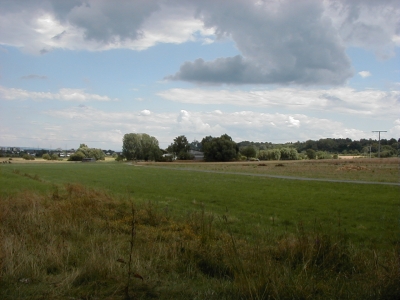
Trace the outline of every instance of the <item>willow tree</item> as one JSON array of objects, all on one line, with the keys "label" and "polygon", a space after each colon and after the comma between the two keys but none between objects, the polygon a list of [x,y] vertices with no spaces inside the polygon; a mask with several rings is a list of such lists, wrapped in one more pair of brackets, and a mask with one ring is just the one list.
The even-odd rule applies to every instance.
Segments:
[{"label": "willow tree", "polygon": [[122,155],[128,160],[135,160],[139,159],[148,160],[156,160],[160,157],[161,153],[158,140],[154,137],[144,133],[143,134],[139,133],[129,133],[124,135],[123,140]]}]

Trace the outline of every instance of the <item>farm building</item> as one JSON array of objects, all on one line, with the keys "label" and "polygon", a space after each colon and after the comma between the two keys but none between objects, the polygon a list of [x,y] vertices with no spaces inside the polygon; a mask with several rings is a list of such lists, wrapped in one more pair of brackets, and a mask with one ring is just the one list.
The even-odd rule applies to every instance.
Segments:
[{"label": "farm building", "polygon": [[192,159],[197,160],[203,160],[204,158],[204,153],[200,151],[192,150],[190,150],[189,152],[194,158]]}]

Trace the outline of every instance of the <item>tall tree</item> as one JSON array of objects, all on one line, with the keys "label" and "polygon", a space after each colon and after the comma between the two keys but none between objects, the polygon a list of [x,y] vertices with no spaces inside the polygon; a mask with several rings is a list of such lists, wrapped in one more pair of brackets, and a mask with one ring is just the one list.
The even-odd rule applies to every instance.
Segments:
[{"label": "tall tree", "polygon": [[161,153],[158,140],[154,137],[147,134],[142,134],[141,145],[142,143],[142,155],[141,159],[144,159],[145,161],[152,160],[156,160],[160,157]]},{"label": "tall tree", "polygon": [[210,161],[229,161],[233,160],[237,158],[238,150],[237,144],[233,141],[231,137],[225,134],[218,138],[214,138],[210,136],[203,138],[202,142],[202,146],[205,160]]},{"label": "tall tree", "polygon": [[140,159],[142,151],[141,138],[141,134],[133,133],[129,133],[124,135],[123,140],[122,155],[128,160]]},{"label": "tall tree", "polygon": [[190,148],[191,150],[202,151],[202,146],[201,142],[200,142],[196,140],[194,140],[194,141],[190,143]]},{"label": "tall tree", "polygon": [[154,137],[144,133],[144,134],[133,133],[129,133],[124,135],[123,140],[122,155],[128,160],[141,159],[146,160],[157,160],[161,154],[160,152],[158,140]]},{"label": "tall tree", "polygon": [[178,159],[190,159],[189,151],[190,149],[190,145],[187,139],[184,135],[182,135],[175,138],[173,143],[171,144],[170,148],[176,157],[178,157]]},{"label": "tall tree", "polygon": [[249,145],[245,147],[240,150],[240,153],[245,156],[246,156],[247,160],[248,159],[251,157],[256,157],[256,150],[253,145]]}]

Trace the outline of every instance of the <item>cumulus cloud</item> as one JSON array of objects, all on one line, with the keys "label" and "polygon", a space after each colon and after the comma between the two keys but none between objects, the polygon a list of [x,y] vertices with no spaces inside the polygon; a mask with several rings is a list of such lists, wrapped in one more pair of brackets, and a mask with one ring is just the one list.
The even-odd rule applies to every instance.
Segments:
[{"label": "cumulus cloud", "polygon": [[58,93],[42,92],[34,92],[21,89],[12,88],[8,88],[0,86],[0,100],[34,100],[38,101],[49,100],[72,101],[80,102],[97,101],[117,101],[117,98],[112,99],[107,96],[103,96],[95,94],[91,94],[87,93],[82,89],[72,89],[66,88],[60,89]]},{"label": "cumulus cloud", "polygon": [[159,6],[158,1],[151,0],[141,1],[123,1],[121,5],[105,0],[98,0],[94,1],[89,1],[87,5],[83,1],[72,8],[63,6],[59,6],[58,1],[54,1],[53,4],[56,13],[67,18],[69,22],[77,27],[82,28],[86,39],[91,40],[101,41],[106,43],[113,42],[117,36],[121,40],[129,39],[133,40],[137,38],[140,33],[139,29],[144,20],[150,16],[152,12],[158,10]]},{"label": "cumulus cloud", "polygon": [[361,71],[357,73],[363,78],[366,78],[372,75],[369,71]]},{"label": "cumulus cloud", "polygon": [[150,110],[142,110],[140,113],[140,115],[144,116],[148,116],[152,113],[151,112]]},{"label": "cumulus cloud", "polygon": [[373,51],[379,58],[386,59],[395,56],[395,47],[399,46],[400,30],[400,8],[398,0],[386,0],[374,1],[354,0],[350,1],[344,0],[336,0],[334,1],[324,1],[324,15],[329,18],[340,36],[342,41],[348,46],[362,47]]},{"label": "cumulus cloud", "polygon": [[208,124],[209,123],[203,121],[201,117],[197,114],[192,114],[185,110],[181,110],[178,115],[177,120],[176,129],[183,130],[191,132],[206,132],[211,134],[213,132],[217,132],[220,128],[218,124],[213,127]]},{"label": "cumulus cloud", "polygon": [[[201,21],[193,18],[193,7],[190,12],[185,5],[167,5],[162,0],[132,1],[121,1],[116,4],[106,0],[84,0],[69,1],[47,0],[28,1],[17,0],[10,2],[0,2],[0,43],[20,47],[26,51],[39,54],[44,54],[56,48],[97,51],[124,48],[136,50],[143,50],[160,43],[180,43],[197,40],[207,42],[212,41],[212,30],[206,29]],[[6,30],[13,27],[14,31]]]},{"label": "cumulus cloud", "polygon": [[393,137],[397,137],[397,139],[400,139],[399,137],[400,135],[400,119],[396,119],[393,123],[393,127],[391,127],[388,131],[388,136]]},{"label": "cumulus cloud", "polygon": [[383,59],[393,56],[400,39],[400,9],[396,0],[374,1],[356,1],[334,0],[317,1],[307,0],[302,1],[280,0],[259,1],[253,0],[233,0],[228,3],[220,1],[174,0],[119,1],[117,5],[109,0],[74,0],[70,1],[44,0],[30,1],[17,0],[0,2],[0,44],[13,45],[35,53],[46,53],[56,48],[90,50],[94,51],[121,48],[143,50],[160,43],[183,43],[189,41],[199,41],[205,44],[224,38],[233,40],[241,55],[233,57],[221,57],[212,61],[198,60],[184,62],[176,73],[165,77],[170,80],[180,80],[206,84],[266,84],[337,85],[345,83],[352,75],[350,62],[345,52],[345,46],[355,46],[370,49]]},{"label": "cumulus cloud", "polygon": [[[140,111],[111,112],[84,105],[60,109],[52,109],[39,113],[39,118],[35,119],[35,114],[29,114],[23,119],[7,122],[0,128],[0,132],[4,143],[26,145],[26,141],[18,139],[22,132],[30,132],[30,139],[35,139],[35,144],[44,147],[49,147],[49,139],[64,141],[71,140],[70,144],[89,143],[91,147],[105,147],[117,150],[121,148],[123,134],[132,132],[137,133],[147,133],[157,138],[163,148],[167,147],[176,136],[184,134],[189,140],[196,139],[200,140],[207,135],[218,136],[227,133],[237,142],[246,140],[257,141],[282,142],[324,138],[328,137],[357,139],[364,138],[375,138],[370,130],[364,131],[332,119],[315,117],[302,113],[268,113],[246,110],[240,110],[229,112],[223,110],[199,111],[182,110],[166,113],[152,113],[148,115],[142,115]],[[392,128],[386,128],[389,136],[400,136],[400,122],[398,118],[393,124]],[[62,129],[68,127],[68,132]],[[32,126],[33,123],[41,126]],[[60,146],[65,146],[65,141]]]},{"label": "cumulus cloud", "polygon": [[217,35],[233,38],[241,55],[233,57],[219,58],[213,61],[206,62],[201,59],[191,62],[185,62],[177,73],[166,78],[170,80],[181,80],[199,83],[219,83],[238,84],[255,83],[302,84],[306,85],[315,84],[323,84],[336,85],[344,83],[352,74],[350,63],[339,38],[329,19],[323,16],[323,7],[320,2],[312,1],[305,1],[253,2],[234,0],[227,7],[226,3],[205,1],[200,4],[197,17],[203,21],[205,25],[216,30]]},{"label": "cumulus cloud", "polygon": [[[359,138],[365,136],[365,133],[358,129],[346,127],[343,123],[332,120],[312,117],[302,114],[262,113],[245,110],[233,112],[226,112],[219,110],[204,112],[182,110],[178,112],[164,113],[153,113],[147,117],[135,112],[125,112],[119,113],[102,111],[91,107],[75,107],[59,110],[50,110],[43,113],[61,122],[65,120],[69,124],[79,124],[79,128],[85,127],[89,131],[94,130],[99,131],[103,129],[107,131],[111,128],[117,129],[123,133],[134,132],[138,133],[145,132],[156,137],[165,148],[179,134],[187,136],[189,140],[210,135],[217,136],[226,133],[230,134],[236,141],[250,140],[257,141],[276,141],[274,142],[314,139],[325,137],[342,137]],[[72,125],[69,131],[78,133],[78,126],[76,131]],[[72,118],[78,122],[70,122]]]}]

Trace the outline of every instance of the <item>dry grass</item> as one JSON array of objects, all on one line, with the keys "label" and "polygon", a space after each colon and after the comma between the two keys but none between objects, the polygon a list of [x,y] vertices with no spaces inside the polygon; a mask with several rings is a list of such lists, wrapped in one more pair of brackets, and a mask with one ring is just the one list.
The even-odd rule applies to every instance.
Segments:
[{"label": "dry grass", "polygon": [[[117,199],[106,193],[86,188],[80,185],[67,185],[62,189],[55,189],[51,195],[44,196],[26,192],[13,197],[0,199],[1,236],[0,269],[0,299],[126,299],[125,287],[128,286],[130,299],[323,299],[332,298],[355,299],[396,299],[400,297],[399,249],[397,244],[388,250],[357,249],[340,230],[335,235],[327,236],[316,227],[312,232],[305,232],[300,223],[296,234],[276,235],[269,233],[255,243],[236,238],[229,230],[231,221],[229,215],[218,216],[208,213],[201,208],[193,213],[189,213],[179,221],[169,218],[167,212],[150,203],[135,207],[132,214],[131,199]],[[222,223],[228,230],[223,232],[217,230],[216,223]],[[127,285],[127,267],[131,259],[131,276]],[[136,220],[132,226],[133,215]]]},{"label": "dry grass", "polygon": [[300,161],[267,161],[253,162],[245,161],[225,163],[189,162],[184,163],[179,162],[169,163],[141,163],[146,165],[182,168],[189,168],[195,170],[208,170],[222,172],[236,172],[299,177],[316,178],[343,180],[358,180],[376,182],[399,182],[400,178],[400,158],[373,159],[365,158],[348,158],[346,159],[306,160]]}]

